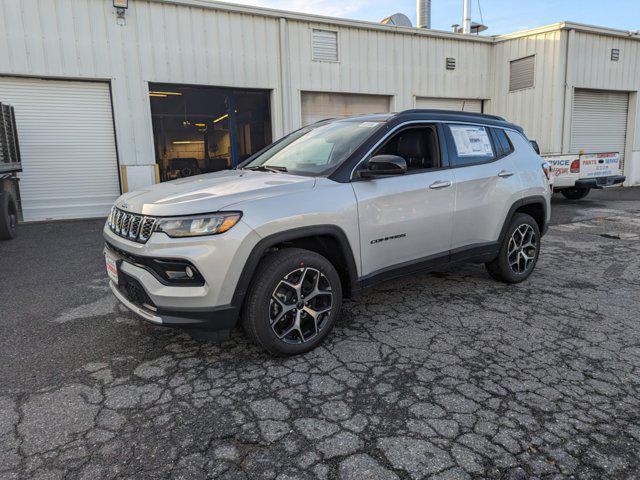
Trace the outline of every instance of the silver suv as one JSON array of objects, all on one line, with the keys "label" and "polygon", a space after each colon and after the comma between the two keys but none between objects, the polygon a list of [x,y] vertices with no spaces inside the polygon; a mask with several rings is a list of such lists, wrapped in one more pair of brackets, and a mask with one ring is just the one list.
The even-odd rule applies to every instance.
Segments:
[{"label": "silver suv", "polygon": [[534,271],[550,214],[549,166],[538,156],[521,128],[495,116],[435,110],[411,110],[396,114],[381,114],[322,121],[292,133],[245,161],[236,169],[176,180],[121,195],[113,208],[104,229],[106,265],[113,293],[124,305],[149,322],[188,329],[194,337],[223,339],[239,321],[250,338],[273,354],[292,355],[308,351],[324,340],[336,322],[343,298],[354,297],[378,282],[455,262],[483,262],[492,278],[509,283],[522,282]]}]

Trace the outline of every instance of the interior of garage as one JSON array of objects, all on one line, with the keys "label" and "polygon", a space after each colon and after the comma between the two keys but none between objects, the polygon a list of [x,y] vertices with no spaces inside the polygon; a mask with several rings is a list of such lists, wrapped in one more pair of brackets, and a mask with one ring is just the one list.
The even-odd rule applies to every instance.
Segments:
[{"label": "interior of garage", "polygon": [[271,118],[268,91],[221,88],[217,87],[149,83],[149,91],[156,160],[161,181],[222,170],[233,167],[264,147],[271,142]]}]

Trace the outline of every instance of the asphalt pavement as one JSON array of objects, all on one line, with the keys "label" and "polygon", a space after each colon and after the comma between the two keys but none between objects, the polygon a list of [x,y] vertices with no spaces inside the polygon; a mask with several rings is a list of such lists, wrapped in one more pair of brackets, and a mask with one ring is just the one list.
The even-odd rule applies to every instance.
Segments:
[{"label": "asphalt pavement", "polygon": [[639,478],[640,463],[640,188],[593,192],[581,202],[554,197],[552,221],[535,274],[525,283],[511,287],[491,281],[482,266],[468,265],[386,282],[361,300],[347,302],[336,328],[321,347],[301,357],[274,359],[250,344],[239,331],[223,344],[199,343],[179,331],[144,324],[117,304],[108,289],[102,254],[101,220],[21,225],[19,239],[0,245],[0,479],[307,479],[416,479]]}]

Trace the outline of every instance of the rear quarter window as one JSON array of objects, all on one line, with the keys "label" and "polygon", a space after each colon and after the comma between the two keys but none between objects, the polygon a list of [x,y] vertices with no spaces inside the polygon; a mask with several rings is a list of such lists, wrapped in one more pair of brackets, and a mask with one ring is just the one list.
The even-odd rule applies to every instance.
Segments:
[{"label": "rear quarter window", "polygon": [[508,155],[514,151],[514,148],[508,137],[506,133],[503,129],[497,128],[492,128],[494,136],[494,142],[497,152],[496,152],[498,157],[502,157]]}]

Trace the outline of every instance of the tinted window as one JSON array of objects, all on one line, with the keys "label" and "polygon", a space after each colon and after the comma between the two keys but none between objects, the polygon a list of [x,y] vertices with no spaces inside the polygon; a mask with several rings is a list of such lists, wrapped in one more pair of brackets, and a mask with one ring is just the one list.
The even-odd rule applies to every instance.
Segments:
[{"label": "tinted window", "polygon": [[408,128],[400,131],[387,140],[382,147],[377,150],[374,155],[386,154],[399,156],[405,159],[408,171],[413,171],[441,167],[437,132],[435,126],[422,126],[420,127]]},{"label": "tinted window", "polygon": [[452,166],[462,166],[488,162],[496,158],[488,128],[483,126],[456,124],[451,124],[446,127],[448,142],[448,146],[451,156]]},{"label": "tinted window", "polygon": [[496,147],[498,150],[498,156],[505,156],[509,154],[513,151],[513,147],[510,142],[509,138],[504,130],[495,128],[497,129],[493,129],[495,134],[496,142]]}]

